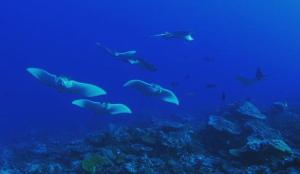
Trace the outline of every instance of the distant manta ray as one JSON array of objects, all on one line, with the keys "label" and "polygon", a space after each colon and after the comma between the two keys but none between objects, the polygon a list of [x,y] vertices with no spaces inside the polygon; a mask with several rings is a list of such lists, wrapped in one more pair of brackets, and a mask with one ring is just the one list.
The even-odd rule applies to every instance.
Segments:
[{"label": "distant manta ray", "polygon": [[138,65],[142,68],[147,70],[151,72],[153,72],[157,71],[157,68],[152,64],[151,64],[143,59],[137,56],[137,52],[135,50],[123,52],[117,52],[113,51],[107,47],[106,47],[99,43],[96,43],[97,47],[104,49],[107,53],[113,57],[114,57],[123,62],[133,65]]},{"label": "distant manta ray", "polygon": [[256,70],[255,77],[249,78],[242,76],[239,75],[236,77],[236,81],[237,80],[242,84],[246,86],[250,86],[256,84],[256,83],[265,79],[265,75],[264,74],[260,68],[259,68]]},{"label": "distant manta ray", "polygon": [[166,32],[158,34],[152,35],[152,37],[154,37],[166,39],[182,39],[186,41],[189,41],[190,42],[194,40],[194,38],[192,36],[192,32],[186,31],[178,31],[174,32]]}]

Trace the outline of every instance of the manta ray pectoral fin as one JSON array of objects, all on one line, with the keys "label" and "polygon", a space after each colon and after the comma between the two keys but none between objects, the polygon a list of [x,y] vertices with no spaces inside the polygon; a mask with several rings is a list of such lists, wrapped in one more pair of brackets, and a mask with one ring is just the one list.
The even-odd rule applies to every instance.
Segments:
[{"label": "manta ray pectoral fin", "polygon": [[139,62],[140,67],[141,67],[151,72],[153,72],[157,71],[156,65],[155,67],[153,64],[152,64],[148,62],[143,59],[139,58],[138,60]]},{"label": "manta ray pectoral fin", "polygon": [[172,36],[172,33],[168,32],[163,32],[165,33],[155,34],[151,36],[153,37],[164,38],[168,38]]},{"label": "manta ray pectoral fin", "polygon": [[79,94],[86,97],[93,97],[102,95],[106,95],[106,91],[100,87],[98,87],[98,86],[86,83],[83,83],[75,81],[72,80],[72,85],[68,90],[73,93]]},{"label": "manta ray pectoral fin", "polygon": [[137,80],[131,80],[127,81],[126,83],[124,83],[123,87],[130,87],[134,85],[135,85],[136,81],[139,81]]},{"label": "manta ray pectoral fin", "polygon": [[124,114],[130,114],[132,113],[131,109],[127,106],[123,104],[108,104],[108,109],[111,115]]},{"label": "manta ray pectoral fin", "polygon": [[81,108],[87,109],[88,110],[92,112],[92,113],[104,115],[109,113],[108,112],[105,104],[100,103],[85,99],[77,99],[72,102],[72,104]]},{"label": "manta ray pectoral fin", "polygon": [[129,87],[134,89],[140,92],[144,95],[151,95],[151,94],[153,90],[151,84],[148,83],[144,81],[140,80],[130,80],[123,85],[125,87]]},{"label": "manta ray pectoral fin", "polygon": [[87,104],[89,101],[84,99],[78,99],[73,101],[72,100],[72,104],[77,106],[81,108],[85,108]]},{"label": "manta ray pectoral fin", "polygon": [[81,108],[84,108],[94,113],[101,115],[109,115],[126,114],[131,114],[132,112],[126,105],[122,104],[115,104],[105,103],[95,102],[90,100],[82,99],[79,99],[75,100],[71,103]]},{"label": "manta ray pectoral fin", "polygon": [[150,36],[152,37],[161,37],[167,35],[163,33],[159,34],[156,34]]},{"label": "manta ray pectoral fin", "polygon": [[117,57],[132,57],[136,55],[137,51],[133,50],[132,51],[120,52],[116,52],[113,54]]},{"label": "manta ray pectoral fin", "polygon": [[133,56],[137,54],[137,51],[133,50],[130,50],[132,51],[128,51],[121,54],[128,56]]},{"label": "manta ray pectoral fin", "polygon": [[175,105],[179,105],[179,101],[177,97],[174,93],[174,92],[171,91],[167,89],[163,89],[161,96],[160,96],[163,101],[175,104]]},{"label": "manta ray pectoral fin", "polygon": [[28,72],[34,77],[44,84],[50,86],[55,86],[56,84],[56,77],[57,79],[56,75],[50,73],[45,70],[38,68],[33,68],[31,67],[26,69],[27,71]]},{"label": "manta ray pectoral fin", "polygon": [[101,43],[97,42],[96,45],[97,47],[101,48],[110,55],[113,56],[117,56],[116,53],[109,48],[105,46],[104,47]]},{"label": "manta ray pectoral fin", "polygon": [[127,81],[123,86],[126,87],[141,88],[145,87],[146,86],[150,86],[150,84],[141,80],[131,80]]},{"label": "manta ray pectoral fin", "polygon": [[135,59],[128,59],[128,62],[131,64],[139,64],[141,62],[139,60]]}]

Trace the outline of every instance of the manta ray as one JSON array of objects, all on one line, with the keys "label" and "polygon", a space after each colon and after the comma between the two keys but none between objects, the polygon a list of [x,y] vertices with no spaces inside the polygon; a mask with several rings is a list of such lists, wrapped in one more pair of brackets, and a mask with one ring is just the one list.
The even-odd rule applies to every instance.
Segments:
[{"label": "manta ray", "polygon": [[162,100],[163,101],[177,105],[179,105],[179,101],[176,95],[171,90],[167,89],[164,88],[159,85],[152,83],[148,83],[144,81],[140,80],[130,80],[124,84],[124,87],[128,87],[134,89],[138,91],[142,94],[146,96],[151,96],[156,97]]},{"label": "manta ray", "polygon": [[180,39],[190,42],[194,40],[193,35],[192,37],[192,32],[186,31],[177,31],[175,32],[166,32],[158,34],[152,35],[154,37],[165,39]]},{"label": "manta ray", "polygon": [[116,104],[101,102],[95,102],[90,100],[84,99],[79,99],[75,100],[71,103],[81,108],[84,108],[98,115],[110,115],[127,114],[131,114],[132,112],[130,108],[123,104]]},{"label": "manta ray", "polygon": [[134,50],[122,52],[115,52],[99,43],[96,43],[97,47],[104,49],[110,56],[114,57],[118,60],[128,64],[135,65],[137,65],[146,70],[153,72],[157,71],[157,68],[152,64],[148,62],[144,59],[140,57],[137,55],[137,51]]},{"label": "manta ray", "polygon": [[97,86],[92,84],[76,81],[63,76],[58,76],[54,74],[50,73],[45,70],[38,68],[27,68],[27,72],[28,72],[34,77],[42,83],[48,86],[56,89],[59,91],[81,95],[85,97],[93,97],[103,95],[107,94],[106,93],[106,91],[100,87]]}]

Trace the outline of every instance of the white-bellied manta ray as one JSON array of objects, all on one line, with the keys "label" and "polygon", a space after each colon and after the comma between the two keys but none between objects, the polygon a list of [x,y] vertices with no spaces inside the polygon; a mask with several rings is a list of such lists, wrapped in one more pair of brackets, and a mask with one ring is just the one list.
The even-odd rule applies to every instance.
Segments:
[{"label": "white-bellied manta ray", "polygon": [[171,103],[177,105],[179,105],[179,101],[176,95],[170,90],[164,88],[156,84],[152,83],[148,83],[144,81],[140,80],[130,80],[124,84],[124,87],[129,87],[134,89],[138,91],[142,94],[146,96],[150,96],[157,97],[162,100],[166,102]]},{"label": "white-bellied manta ray", "polygon": [[116,104],[100,102],[95,102],[90,100],[84,99],[79,99],[75,100],[71,103],[81,108],[84,108],[98,115],[109,115],[126,114],[130,114],[132,113],[131,109],[127,106],[123,104]]},{"label": "white-bellied manta ray", "polygon": [[106,93],[106,91],[100,87],[97,86],[92,84],[79,82],[74,80],[72,80],[62,76],[58,76],[50,73],[45,70],[38,68],[34,68],[30,67],[32,68],[27,68],[27,70],[31,75],[37,79],[42,83],[48,86],[56,89],[63,92],[71,93],[81,95],[85,97],[93,97],[103,95],[107,94]]}]

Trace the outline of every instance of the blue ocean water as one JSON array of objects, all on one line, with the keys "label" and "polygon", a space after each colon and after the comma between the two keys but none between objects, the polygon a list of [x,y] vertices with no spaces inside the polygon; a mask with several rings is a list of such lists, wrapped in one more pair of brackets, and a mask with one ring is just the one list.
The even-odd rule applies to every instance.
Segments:
[{"label": "blue ocean water", "polygon": [[[300,17],[299,9],[300,2],[294,0],[278,1],[280,0],[253,1],[193,0],[180,1],[158,0],[147,1],[129,0],[94,0],[82,1],[76,0],[28,1],[12,0],[0,2],[0,47],[0,72],[2,79],[0,90],[1,99],[0,104],[0,141],[4,143],[13,142],[19,139],[34,136],[63,138],[64,137],[79,137],[90,131],[115,123],[129,124],[135,121],[150,117],[162,117],[178,113],[182,113],[199,117],[205,117],[226,103],[249,99],[262,108],[270,106],[273,101],[285,101],[295,108],[299,107],[300,87],[299,75]],[[108,95],[94,98],[98,101],[108,101],[126,103],[134,111],[131,116],[114,117],[98,116],[72,105],[71,101],[79,96],[59,92],[41,84],[26,72],[26,67],[39,67],[60,75],[98,85],[107,90]],[[122,87],[124,83],[131,79],[141,79],[159,84],[174,91],[180,100],[179,107],[144,97]],[[137,67],[114,60],[102,50],[96,47],[97,41],[112,49],[122,51],[137,50],[140,55],[158,68],[157,72],[149,72]],[[153,39],[151,35],[167,31],[180,31],[183,30],[192,31],[195,41]],[[241,75],[248,77],[254,76],[257,68],[261,68],[266,75],[266,79],[252,86],[244,86],[237,81],[235,77]],[[209,89],[204,86],[211,83],[216,84],[216,88]],[[226,100],[222,102],[221,97],[223,91],[226,95]]]}]

